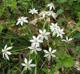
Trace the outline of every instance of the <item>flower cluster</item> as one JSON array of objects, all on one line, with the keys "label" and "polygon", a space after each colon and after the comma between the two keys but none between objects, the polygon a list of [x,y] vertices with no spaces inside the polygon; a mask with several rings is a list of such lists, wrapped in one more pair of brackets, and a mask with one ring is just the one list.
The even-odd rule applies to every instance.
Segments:
[{"label": "flower cluster", "polygon": [[63,34],[65,34],[64,31],[63,33],[64,29],[61,29],[57,24],[56,22],[56,24],[52,23],[51,24],[50,28],[53,35],[53,36],[57,34],[57,37],[59,37],[63,38]]},{"label": "flower cluster", "polygon": [[[50,25],[49,26],[49,30],[48,32],[46,28],[40,29],[38,31],[39,34],[37,36],[33,35],[31,40],[29,40],[31,44],[28,48],[29,50],[30,48],[30,54],[36,53],[35,54],[37,55],[39,51],[43,51],[45,53],[44,57],[47,57],[48,61],[52,60],[50,59],[56,57],[54,53],[56,52],[56,49],[52,48],[50,47],[52,46],[47,47],[50,48],[48,50],[44,49],[41,48],[41,44],[44,43],[44,40],[47,40],[48,42],[49,38],[49,37],[52,33],[52,36],[55,36],[56,34],[56,36],[61,38],[61,40],[67,43],[73,40],[72,38],[69,39],[66,35],[66,39],[63,39],[65,32],[64,34],[64,29],[63,28],[59,28],[61,27],[57,24],[59,23],[53,23],[55,22],[49,24],[52,24]],[[18,20],[16,24],[17,25],[21,24],[19,25],[23,26],[24,23],[33,23],[35,26],[36,22],[36,21],[40,19],[40,20],[43,19],[49,18],[52,17],[55,19],[57,18],[57,14],[52,10],[55,10],[55,7],[53,3],[51,3],[46,6],[50,9],[47,11],[46,10],[39,12],[41,13],[37,12],[39,11],[34,8],[29,10],[29,13],[33,15],[34,14],[35,16],[35,14],[39,16],[39,18],[30,22],[28,21],[28,17],[27,17],[21,16],[23,17],[18,18]],[[36,65],[37,64],[32,64],[32,59],[28,61],[25,57],[24,59],[24,63],[20,64],[24,67],[24,70],[28,70],[26,69],[31,70],[31,67],[35,67]],[[7,55],[11,55],[11,52],[8,50],[12,49],[12,46],[8,47],[7,46],[6,44],[4,47],[4,49],[2,49],[3,57],[4,58],[8,59],[9,61],[9,56]],[[35,21],[35,24],[34,23]]]}]

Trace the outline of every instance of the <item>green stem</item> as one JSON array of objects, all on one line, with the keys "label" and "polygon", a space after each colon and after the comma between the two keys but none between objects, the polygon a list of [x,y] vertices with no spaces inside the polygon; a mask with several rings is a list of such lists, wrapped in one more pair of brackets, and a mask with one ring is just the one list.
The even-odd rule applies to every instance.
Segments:
[{"label": "green stem", "polygon": [[48,74],[50,74],[50,69],[48,69]]},{"label": "green stem", "polygon": [[[31,58],[31,54],[29,54],[29,61]],[[30,73],[31,74],[31,70]]]},{"label": "green stem", "polygon": [[35,62],[36,66],[35,69],[35,73],[33,74],[37,74],[37,56],[35,54]]},{"label": "green stem", "polygon": [[45,21],[43,26],[43,30],[45,28],[47,21]]}]

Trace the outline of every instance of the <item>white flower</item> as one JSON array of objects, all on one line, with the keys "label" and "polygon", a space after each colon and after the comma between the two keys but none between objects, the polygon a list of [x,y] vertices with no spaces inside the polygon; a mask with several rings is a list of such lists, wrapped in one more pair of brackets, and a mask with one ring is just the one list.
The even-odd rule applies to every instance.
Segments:
[{"label": "white flower", "polygon": [[60,29],[59,27],[57,34],[57,37],[59,37],[63,38],[63,36],[65,33],[64,34],[64,29]]},{"label": "white flower", "polygon": [[75,64],[76,69],[80,71],[80,62],[78,61],[76,61]]},{"label": "white flower", "polygon": [[57,57],[53,54],[57,51],[56,50],[52,50],[51,46],[50,48],[49,46],[49,51],[45,50],[43,50],[45,54],[44,57],[47,57],[50,62],[51,58],[52,57]]},{"label": "white flower", "polygon": [[37,54],[37,51],[41,51],[42,49],[39,47],[32,44],[31,45],[31,46],[27,48],[31,49],[30,53],[32,54],[33,53]]},{"label": "white flower", "polygon": [[63,39],[61,40],[67,43],[73,40],[73,38],[68,38],[66,35],[66,39]]},{"label": "white flower", "polygon": [[33,43],[32,44],[36,46],[40,46],[40,42],[41,44],[43,42],[38,35],[37,37],[35,36],[32,37],[34,38],[29,41]]},{"label": "white flower", "polygon": [[7,48],[7,43],[4,47],[4,49],[2,49],[3,57],[3,58],[7,58],[5,59],[9,60],[9,56],[7,56],[13,54],[8,50],[12,49],[12,46],[8,47]]},{"label": "white flower", "polygon": [[50,10],[54,9],[55,11],[55,7],[53,3],[49,3],[48,5],[47,3],[47,7],[49,7],[49,11]]},{"label": "white flower", "polygon": [[56,22],[56,24],[52,23],[51,24],[50,28],[52,33],[53,33],[53,37],[55,35],[57,35],[57,37],[61,37],[62,39],[63,35],[64,34],[66,34],[62,31],[65,29],[60,29],[60,28],[57,24]]},{"label": "white flower", "polygon": [[47,16],[52,16],[55,20],[57,18],[57,14],[56,13],[52,11],[48,11],[47,14]]},{"label": "white flower", "polygon": [[46,16],[47,14],[47,11],[41,11],[39,15],[41,17],[42,17],[43,20]]},{"label": "white flower", "polygon": [[50,28],[52,33],[53,33],[53,36],[57,34],[59,28],[60,28],[57,24],[56,22],[56,24],[52,23],[51,24]]},{"label": "white flower", "polygon": [[25,16],[21,17],[20,17],[17,22],[16,25],[19,25],[20,23],[21,27],[24,23],[28,23],[27,17],[23,17]]},{"label": "white flower", "polygon": [[50,30],[51,28],[51,32],[57,31],[59,28],[59,27],[56,22],[55,24],[53,23],[51,23]]},{"label": "white flower", "polygon": [[50,35],[50,32],[46,32],[46,29],[42,30],[40,28],[39,33],[41,34],[39,34],[42,40],[44,39],[48,40],[48,36]]},{"label": "white flower", "polygon": [[35,64],[30,64],[32,63],[32,59],[28,61],[25,57],[24,61],[25,62],[20,65],[24,66],[24,70],[31,70],[31,67],[35,67],[37,65]]},{"label": "white flower", "polygon": [[38,9],[37,11],[34,7],[33,9],[30,9],[29,13],[34,14],[38,14]]}]

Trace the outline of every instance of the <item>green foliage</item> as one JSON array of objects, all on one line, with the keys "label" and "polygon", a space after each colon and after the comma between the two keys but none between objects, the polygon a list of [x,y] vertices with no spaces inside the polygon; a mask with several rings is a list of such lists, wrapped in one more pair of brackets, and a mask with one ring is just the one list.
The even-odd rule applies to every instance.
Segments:
[{"label": "green foliage", "polygon": [[67,2],[67,0],[57,0],[58,3],[62,3]]},{"label": "green foliage", "polygon": [[78,40],[80,40],[80,32],[76,32],[74,35],[74,38]]},{"label": "green foliage", "polygon": [[3,25],[1,24],[0,24],[0,31],[1,33],[3,29]]},{"label": "green foliage", "polygon": [[60,68],[64,67],[67,68],[71,68],[73,66],[74,62],[73,58],[69,55],[65,53],[64,54],[62,53],[60,54],[59,55],[59,59],[57,61],[57,67]]},{"label": "green foliage", "polygon": [[80,46],[76,46],[76,50],[79,55],[80,53]]},{"label": "green foliage", "polygon": [[59,15],[63,13],[64,11],[64,10],[60,8],[61,9],[58,9],[56,13]]},{"label": "green foliage", "polygon": [[17,5],[16,0],[5,0],[4,3],[4,7],[9,7],[13,9],[13,10],[17,8]]}]

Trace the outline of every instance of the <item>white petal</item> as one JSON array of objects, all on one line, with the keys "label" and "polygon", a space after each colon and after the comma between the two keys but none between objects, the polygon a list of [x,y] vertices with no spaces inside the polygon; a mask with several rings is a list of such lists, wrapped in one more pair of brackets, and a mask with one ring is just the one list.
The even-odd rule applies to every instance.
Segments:
[{"label": "white petal", "polygon": [[33,35],[33,39],[36,39],[35,35],[34,37]]},{"label": "white petal", "polygon": [[45,54],[46,53],[50,53],[46,50],[43,50]]},{"label": "white petal", "polygon": [[7,45],[7,43],[4,48],[6,51]]},{"label": "white petal", "polygon": [[45,53],[44,57],[48,57],[50,55],[46,54]]},{"label": "white petal", "polygon": [[3,52],[3,58],[5,58],[5,54]]},{"label": "white petal", "polygon": [[28,23],[28,20],[24,20],[25,23]]},{"label": "white petal", "polygon": [[38,51],[39,51],[43,50],[40,48],[35,49]]},{"label": "white petal", "polygon": [[24,61],[27,65],[27,60],[28,59],[24,58]]},{"label": "white petal", "polygon": [[69,41],[72,41],[73,39],[74,38],[70,38]]},{"label": "white petal", "polygon": [[35,64],[30,64],[30,67],[35,67],[37,65]]},{"label": "white petal", "polygon": [[21,25],[22,27],[23,23],[21,20]]},{"label": "white petal", "polygon": [[13,54],[12,53],[8,51],[6,53],[9,55]]},{"label": "white petal", "polygon": [[30,49],[32,49],[32,47],[27,47]]},{"label": "white petal", "polygon": [[57,57],[54,55],[52,55],[52,57]]},{"label": "white petal", "polygon": [[31,64],[32,60],[33,59],[29,60],[29,64]]},{"label": "white petal", "polygon": [[15,24],[17,25],[21,22],[19,21]]},{"label": "white petal", "polygon": [[68,40],[68,37],[66,35],[66,40]]},{"label": "white petal", "polygon": [[49,52],[51,52],[52,48],[50,46],[49,48]]},{"label": "white petal", "polygon": [[39,32],[42,33],[42,31],[43,30],[39,29]]},{"label": "white petal", "polygon": [[55,53],[56,51],[57,50],[53,50],[52,53]]},{"label": "white petal", "polygon": [[30,42],[34,42],[34,40],[30,40]]},{"label": "white petal", "polygon": [[46,35],[49,35],[50,33],[51,32],[46,32]]},{"label": "white petal", "polygon": [[9,47],[5,50],[9,50],[13,48],[12,45],[11,47]]},{"label": "white petal", "polygon": [[25,66],[27,65],[23,63],[20,65]]},{"label": "white petal", "polygon": [[8,61],[9,60],[9,56],[6,54],[5,53],[5,57]]}]

